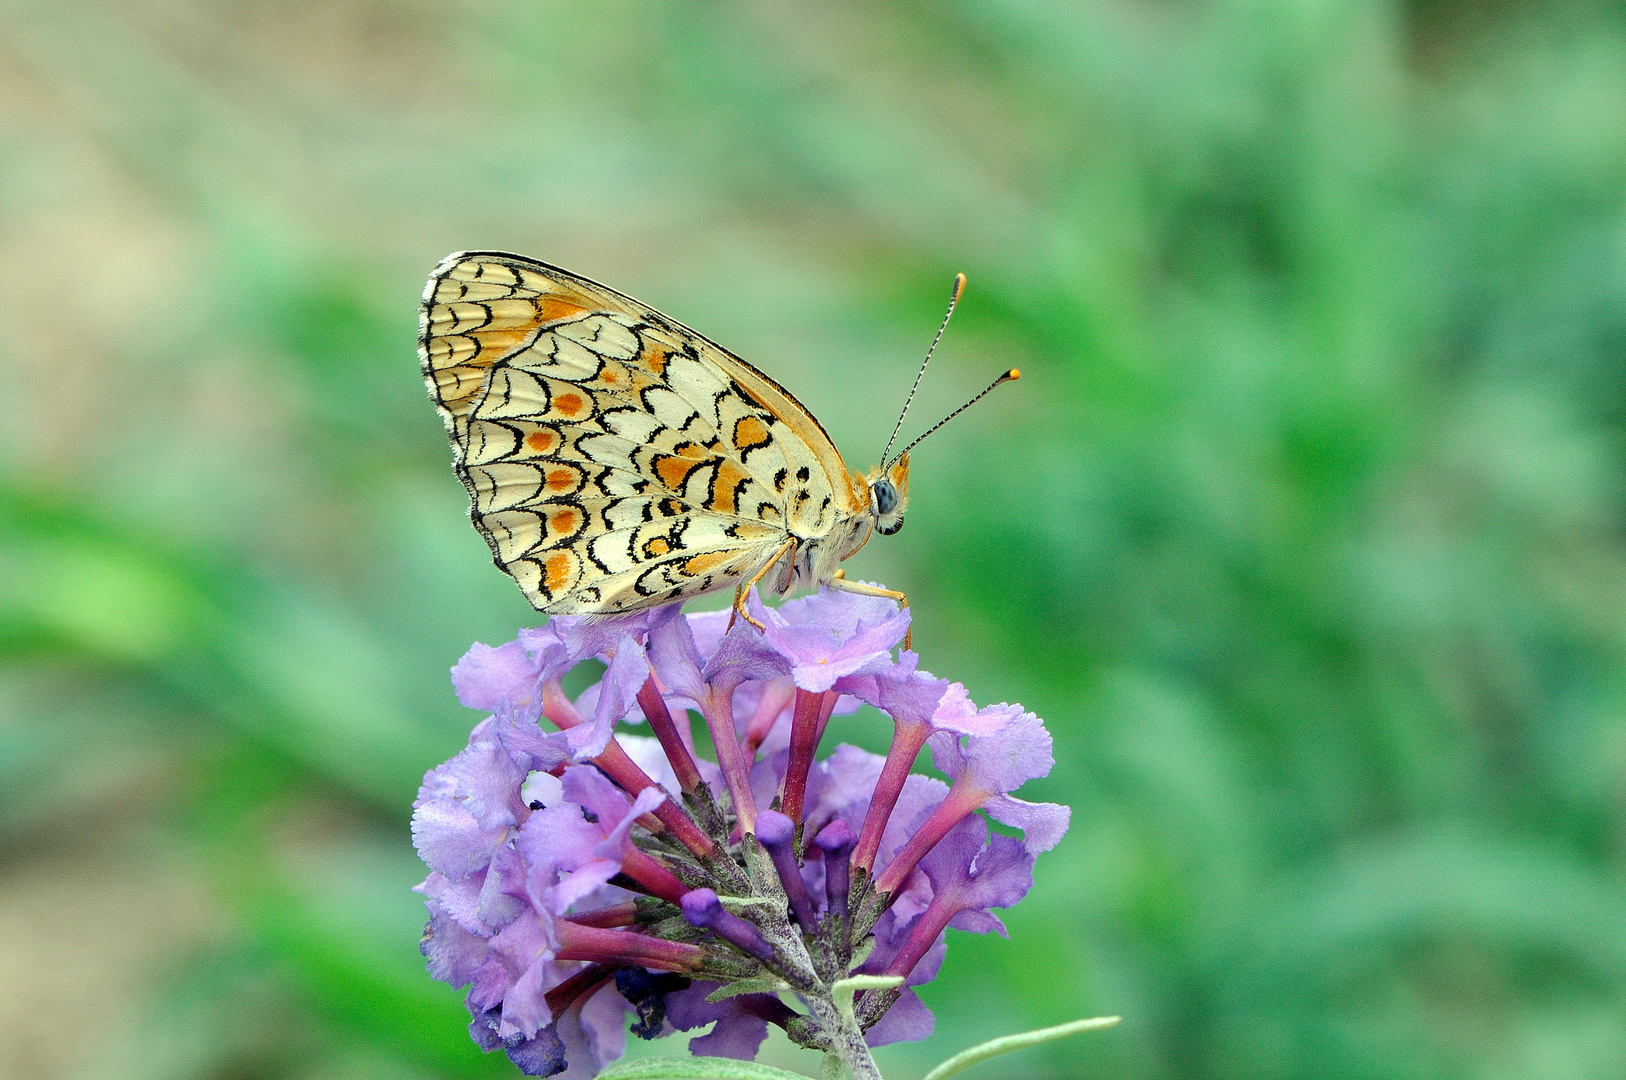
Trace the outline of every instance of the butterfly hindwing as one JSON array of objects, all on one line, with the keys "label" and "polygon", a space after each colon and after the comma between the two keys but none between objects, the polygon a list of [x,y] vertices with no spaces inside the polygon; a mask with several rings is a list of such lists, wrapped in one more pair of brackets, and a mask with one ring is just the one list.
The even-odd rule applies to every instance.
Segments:
[{"label": "butterfly hindwing", "polygon": [[773,381],[696,333],[621,294],[548,265],[497,253],[464,253],[444,259],[426,287],[419,348],[427,386],[449,429],[459,474],[471,496],[471,515],[499,566],[514,577],[533,606],[550,613],[610,613],[683,599],[741,580],[762,567],[791,536],[824,536],[859,497],[849,473],[816,420]]}]

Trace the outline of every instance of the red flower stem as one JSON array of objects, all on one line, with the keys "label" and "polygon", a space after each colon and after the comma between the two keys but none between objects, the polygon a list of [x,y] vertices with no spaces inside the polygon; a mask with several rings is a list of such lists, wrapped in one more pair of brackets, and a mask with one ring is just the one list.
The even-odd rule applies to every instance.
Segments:
[{"label": "red flower stem", "polygon": [[687,793],[695,791],[703,782],[697,766],[671,715],[652,674],[637,694],[637,700],[652,731],[658,740],[673,769],[682,790]]},{"label": "red flower stem", "polygon": [[635,847],[629,840],[623,845],[622,858],[622,872],[635,881],[649,889],[653,894],[674,904],[680,903],[682,895],[688,890],[661,860]]},{"label": "red flower stem", "polygon": [[[717,853],[715,842],[695,823],[682,806],[668,798],[650,812],[676,839],[698,857],[708,858]],[[656,786],[654,781],[630,758],[616,740],[612,737],[604,753],[593,760],[611,779],[634,796],[646,788]]]},{"label": "red flower stem", "polygon": [[817,736],[815,740],[815,747],[821,742],[834,708],[841,695],[837,691],[831,690],[824,692],[817,725]]},{"label": "red flower stem", "polygon": [[668,941],[624,930],[590,927],[565,919],[556,919],[554,926],[560,945],[557,957],[563,960],[575,960],[643,966],[681,973],[690,972],[700,967],[706,952],[699,946],[687,943]]},{"label": "red flower stem", "polygon": [[966,905],[961,902],[953,890],[935,895],[926,910],[915,923],[908,937],[884,973],[890,976],[901,976],[907,978],[921,958],[928,952],[954,916],[965,910]]},{"label": "red flower stem", "polygon": [[[716,854],[716,843],[705,834],[681,806],[669,799],[664,801],[651,812],[655,821],[651,822],[648,816],[639,820],[641,824],[662,826],[695,855],[708,858]],[[610,779],[634,796],[656,783],[628,756],[612,735],[604,752],[592,760]],[[543,713],[562,730],[580,725],[584,720],[564,693],[557,680],[551,680],[543,685]]]},{"label": "red flower stem", "polygon": [[795,686],[788,678],[776,678],[765,683],[761,699],[756,710],[747,724],[746,732],[742,740],[742,750],[747,761],[753,761],[762,743],[771,732],[777,719],[794,698]]},{"label": "red flower stem", "polygon": [[756,809],[749,781],[749,769],[734,726],[732,702],[733,689],[712,688],[702,705],[702,711],[712,738],[717,760],[732,798],[735,816],[741,833],[754,832]]},{"label": "red flower stem", "polygon": [[871,800],[852,858],[852,866],[869,871],[873,866],[888,822],[918,753],[933,729],[927,723],[897,723],[890,748]]},{"label": "red flower stem", "polygon": [[637,905],[633,902],[627,902],[583,913],[571,914],[570,920],[580,925],[603,928],[615,928],[635,924],[637,917]]},{"label": "red flower stem", "polygon": [[894,893],[904,884],[921,859],[958,823],[981,806],[989,798],[991,793],[957,781],[944,799],[875,880],[875,893],[883,896]]},{"label": "red flower stem", "polygon": [[807,781],[817,748],[819,735],[818,717],[823,705],[823,694],[797,688],[790,737],[789,756],[780,810],[795,823],[802,824]]},{"label": "red flower stem", "polygon": [[545,994],[545,1002],[551,1014],[556,1018],[579,1000],[589,996],[614,977],[615,973],[626,965],[618,964],[595,964],[577,972]]}]

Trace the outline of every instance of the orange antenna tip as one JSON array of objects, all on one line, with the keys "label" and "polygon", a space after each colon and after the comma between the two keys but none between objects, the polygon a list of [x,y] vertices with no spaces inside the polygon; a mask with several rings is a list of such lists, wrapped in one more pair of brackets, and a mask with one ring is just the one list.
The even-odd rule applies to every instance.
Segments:
[{"label": "orange antenna tip", "polygon": [[954,279],[950,301],[942,322],[912,385],[892,434],[882,455],[882,462],[889,460],[891,448],[894,444],[927,367],[944,332],[960,298],[967,280],[965,273],[958,273]]},{"label": "orange antenna tip", "polygon": [[910,443],[900,454],[897,461],[907,456],[918,444],[956,417],[981,400],[998,387],[1009,381],[1014,381],[1020,377],[1019,371],[1013,368],[1008,370],[987,386],[984,390],[940,421]]}]

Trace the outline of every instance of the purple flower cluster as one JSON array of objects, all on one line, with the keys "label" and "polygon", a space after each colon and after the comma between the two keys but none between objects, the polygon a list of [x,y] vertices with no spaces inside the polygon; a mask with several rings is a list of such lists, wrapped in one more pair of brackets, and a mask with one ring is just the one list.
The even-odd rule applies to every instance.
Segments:
[{"label": "purple flower cluster", "polygon": [[[927,1037],[934,1019],[911,988],[934,978],[945,951],[945,928],[1005,933],[991,909],[1012,906],[1030,889],[1035,856],[1059,842],[1069,822],[1066,806],[1021,801],[1010,793],[1052,768],[1051,739],[1038,718],[1013,704],[976,708],[962,686],[918,670],[918,655],[903,648],[910,613],[885,599],[827,590],[771,609],[750,598],[761,630],[724,612],[685,615],[675,606],[614,618],[558,618],[495,649],[476,643],[451,672],[461,702],[491,714],[474,728],[464,751],[426,775],[415,806],[412,835],[431,873],[419,887],[431,915],[421,947],[433,977],[467,989],[471,1036],[487,1051],[502,1048],[527,1075],[589,1077],[624,1052],[627,1023],[644,1039],[716,1025],[690,1045],[694,1053],[751,1059],[773,1023],[801,1045],[850,1057],[868,1046]],[[830,716],[860,708],[872,704],[893,722],[891,749],[885,758],[842,744],[820,762],[815,755]],[[901,976],[902,987],[864,992],[850,1014],[832,1005],[834,983],[855,973]],[[580,663],[603,663],[601,679],[572,701],[560,680]],[[691,717],[703,718],[716,762],[697,756]],[[923,746],[949,782],[909,772]],[[1023,839],[991,833],[982,814],[1022,831]]]}]

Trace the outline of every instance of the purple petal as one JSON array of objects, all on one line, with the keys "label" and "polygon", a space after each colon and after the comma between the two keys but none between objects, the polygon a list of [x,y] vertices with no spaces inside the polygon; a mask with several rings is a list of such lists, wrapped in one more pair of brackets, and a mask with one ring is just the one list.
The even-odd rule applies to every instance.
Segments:
[{"label": "purple petal", "polygon": [[626,815],[629,805],[626,795],[593,766],[573,766],[565,770],[561,778],[565,798],[589,810],[600,819],[599,829],[601,834],[609,831]]},{"label": "purple petal", "polygon": [[767,810],[780,792],[788,766],[789,753],[782,750],[770,756],[763,757],[752,766],[749,776],[749,781],[754,801],[759,810]]},{"label": "purple petal", "polygon": [[428,962],[428,971],[433,978],[459,988],[470,982],[477,970],[490,959],[489,948],[484,939],[469,932],[461,926],[433,900],[425,902],[430,912],[430,919],[420,944],[420,951]]},{"label": "purple petal", "polygon": [[[576,867],[567,877],[552,889],[545,906],[555,914],[563,914],[573,906],[604,886],[621,870],[623,850],[628,832],[636,819],[665,801],[665,791],[652,787],[644,790],[627,813],[594,848],[594,857]],[[597,828],[606,823],[602,818]]]},{"label": "purple petal", "polygon": [[905,989],[896,1001],[875,1025],[866,1032],[865,1038],[868,1046],[877,1047],[899,1042],[924,1040],[932,1035],[936,1018],[913,990]]},{"label": "purple petal", "polygon": [[625,1053],[627,1004],[610,984],[593,994],[580,1004],[565,1011],[554,1025],[566,1047],[568,1067],[561,1080],[588,1080]]},{"label": "purple petal", "polygon": [[970,736],[987,737],[997,735],[1024,716],[1023,706],[1003,703],[976,710],[968,700],[952,700],[945,694],[944,702],[932,719],[935,727]]},{"label": "purple petal", "polygon": [[751,680],[761,680],[789,674],[790,665],[783,656],[764,642],[762,637],[741,619],[732,630],[722,638],[713,656],[706,662],[703,672],[704,681],[721,693],[732,693],[741,683]]},{"label": "purple petal", "polygon": [[920,774],[910,774],[906,780],[882,838],[875,867],[876,872],[883,870],[919,826],[948,794],[950,788],[940,780]]},{"label": "purple petal", "polygon": [[560,874],[573,871],[594,858],[594,850],[603,838],[603,830],[583,817],[580,806],[570,801],[533,813],[519,833],[514,845],[528,864],[527,888],[530,899],[544,910],[554,911],[551,891],[558,883]]},{"label": "purple petal", "polygon": [[613,733],[614,725],[636,709],[636,694],[648,677],[649,669],[643,648],[630,636],[623,636],[615,646],[615,653],[602,677],[593,721],[568,729],[565,733],[576,761],[589,760],[603,753]]},{"label": "purple petal", "polygon": [[892,665],[891,650],[901,642],[909,627],[910,615],[893,601],[825,589],[812,597],[771,610],[753,597],[752,613],[765,624],[763,639],[792,665],[791,675],[799,688],[817,692],[830,689],[841,677],[872,674]]},{"label": "purple petal", "polygon": [[488,1053],[503,1048],[503,1044],[497,1032],[500,1010],[489,1010],[477,1014],[472,1018],[469,1028],[471,1039],[484,1051]]},{"label": "purple petal", "polygon": [[690,1050],[694,1055],[726,1057],[742,1060],[753,1060],[766,1034],[766,1021],[748,1011],[748,1005],[737,998],[728,998],[718,1002],[706,1002],[705,997],[719,988],[719,983],[696,981],[687,989],[666,995],[667,1020],[679,1031],[689,1031],[716,1021],[716,1027],[708,1035],[690,1040]]},{"label": "purple petal", "polygon": [[696,646],[689,620],[681,618],[669,618],[654,626],[649,632],[647,649],[648,661],[660,683],[669,693],[679,695],[697,703],[704,700],[709,690],[701,673],[704,662]]},{"label": "purple petal", "polygon": [[715,654],[724,636],[728,631],[730,622],[734,620],[732,609],[689,614],[685,616],[690,628],[699,655],[707,661]]},{"label": "purple petal", "polygon": [[508,961],[513,971],[517,973],[528,969],[537,958],[554,951],[556,944],[553,937],[551,919],[544,919],[534,911],[528,911],[497,933],[489,942],[493,951]]},{"label": "purple petal", "polygon": [[559,765],[572,760],[573,751],[566,731],[543,732],[534,717],[525,717],[515,712],[507,702],[501,702],[493,716],[491,731],[507,751],[518,760],[522,754],[529,771],[550,771]]},{"label": "purple petal", "polygon": [[[857,633],[861,625],[874,627],[903,612],[896,601],[885,597],[867,596],[842,590],[823,588],[814,594],[785,603],[774,609],[779,619],[789,624],[812,623],[827,627],[844,640]],[[894,645],[902,641],[904,635],[900,631]]]},{"label": "purple petal", "polygon": [[873,698],[864,698],[892,718],[897,724],[931,724],[950,685],[947,680],[938,679],[925,672],[908,670],[901,665],[876,674],[872,690]]},{"label": "purple petal", "polygon": [[1003,824],[1022,829],[1024,833],[1024,846],[1031,855],[1050,850],[1059,843],[1069,826],[1071,811],[1069,807],[1060,804],[1027,802],[1006,794],[991,797],[982,808],[992,817]]},{"label": "purple petal", "polygon": [[545,1001],[546,981],[551,966],[548,954],[544,952],[523,972],[504,996],[499,1031],[506,1038],[514,1038],[514,1033],[526,1040],[532,1039],[540,1028],[552,1023],[553,1016]]},{"label": "purple petal", "polygon": [[521,712],[540,700],[536,692],[540,671],[540,665],[529,656],[520,641],[514,641],[495,648],[476,642],[451,670],[451,680],[460,702],[467,707],[492,712],[500,702],[506,700]]},{"label": "purple petal", "polygon": [[505,1048],[510,1061],[526,1076],[549,1077],[565,1072],[567,1068],[567,1053],[566,1046],[552,1026],[537,1032],[536,1037]]},{"label": "purple petal", "polygon": [[416,889],[437,905],[441,911],[454,920],[466,931],[480,937],[489,937],[494,929],[479,916],[478,908],[487,873],[480,871],[454,881],[439,873],[432,873]]},{"label": "purple petal", "polygon": [[993,794],[1014,791],[1028,780],[1047,775],[1054,763],[1051,737],[1035,714],[1025,713],[1002,724],[997,731],[988,735],[959,736],[951,732],[937,732],[929,739],[934,765],[957,781],[963,778],[980,790]]},{"label": "purple petal", "polygon": [[657,619],[670,617],[668,607],[618,616],[554,616],[542,631],[522,633],[520,639],[529,648],[537,648],[542,664],[542,681],[558,677],[581,661],[613,652],[623,637],[628,635],[641,640]]},{"label": "purple petal", "polygon": [[908,651],[901,651],[896,662],[879,666],[875,672],[842,676],[834,685],[833,689],[860,702],[873,704],[879,700],[879,675],[883,672],[899,677],[917,671],[919,655]]},{"label": "purple petal", "polygon": [[962,929],[986,932],[991,929],[1004,933],[1003,924],[996,919],[980,919],[970,912],[992,908],[1008,908],[1020,901],[1032,887],[1035,856],[1017,839],[998,834],[990,835],[986,821],[974,814],[961,821],[921,862],[920,867],[930,881],[939,899],[950,900],[962,910],[952,923]]},{"label": "purple petal", "polygon": [[433,870],[454,881],[461,879],[484,868],[507,833],[507,828],[482,829],[472,813],[461,804],[447,800],[433,800],[414,810],[411,827],[414,845],[424,862]]},{"label": "purple petal", "polygon": [[458,790],[454,798],[471,812],[482,829],[493,829],[516,824],[522,809],[518,793],[528,771],[522,767],[497,739],[488,737],[472,743],[443,767],[448,768],[458,781]]},{"label": "purple petal", "polygon": [[1009,934],[1003,922],[986,909],[975,908],[961,911],[950,920],[949,926],[962,931],[986,934],[995,933],[1002,937],[1008,938]]},{"label": "purple petal", "polygon": [[477,902],[477,915],[481,923],[493,928],[504,926],[520,915],[524,910],[527,902],[526,885],[527,868],[519,853],[508,844],[497,849],[486,871]]},{"label": "purple petal", "polygon": [[747,1061],[753,1060],[767,1035],[767,1021],[748,1013],[737,1011],[718,1020],[712,1031],[706,1035],[691,1039],[689,1046],[691,1053],[698,1056],[715,1056]]},{"label": "purple petal", "polygon": [[861,825],[872,793],[885,762],[885,758],[849,744],[840,744],[830,756],[817,764],[810,774],[804,819],[820,828],[838,815],[851,824]]}]

